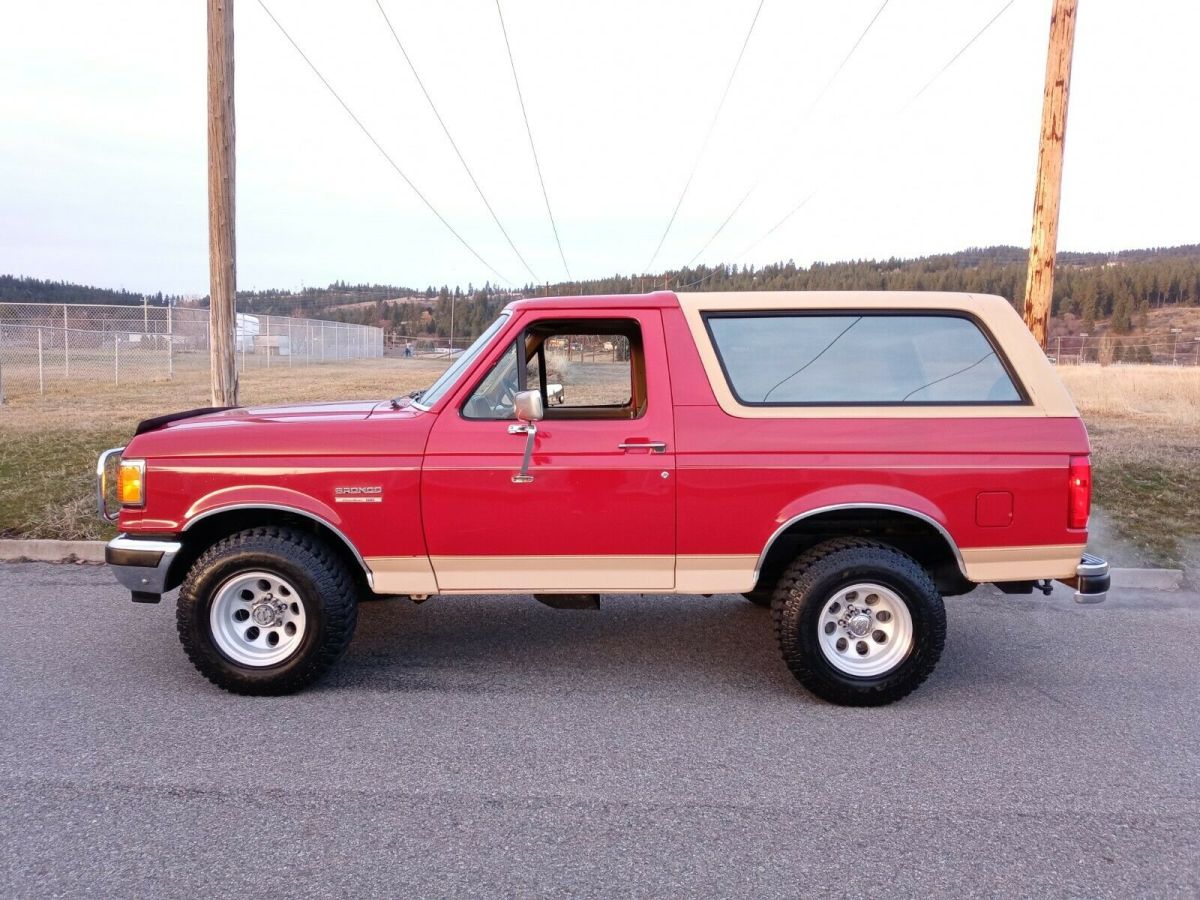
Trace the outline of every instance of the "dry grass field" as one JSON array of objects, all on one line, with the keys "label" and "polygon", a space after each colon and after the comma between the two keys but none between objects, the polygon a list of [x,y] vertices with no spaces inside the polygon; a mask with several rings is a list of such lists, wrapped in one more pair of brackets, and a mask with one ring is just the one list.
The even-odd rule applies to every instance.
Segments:
[{"label": "dry grass field", "polygon": [[1058,369],[1087,424],[1093,447],[1095,501],[1119,533],[1132,542],[1152,564],[1175,565],[1194,559],[1200,544],[1200,429],[1200,367],[1118,366],[1063,366]]},{"label": "dry grass field", "polygon": [[[1136,545],[1147,561],[1176,565],[1200,537],[1200,401],[1200,367],[1064,366],[1059,369],[1088,425],[1094,447],[1096,501],[1120,535]],[[208,384],[201,375],[187,375],[174,380],[115,387],[110,384],[80,385],[38,396],[11,398],[0,410],[0,536],[99,538],[110,532],[94,515],[92,472],[97,451],[125,442],[138,420],[166,411],[208,405]],[[391,397],[430,384],[445,366],[443,361],[385,358],[319,366],[248,370],[242,378],[243,402],[250,404]],[[568,380],[575,383],[588,367],[579,365]]]}]

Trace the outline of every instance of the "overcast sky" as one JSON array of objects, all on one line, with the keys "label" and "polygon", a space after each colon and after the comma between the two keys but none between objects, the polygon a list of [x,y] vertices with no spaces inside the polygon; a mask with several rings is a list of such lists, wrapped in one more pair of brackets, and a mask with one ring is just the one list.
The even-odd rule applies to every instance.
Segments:
[{"label": "overcast sky", "polygon": [[[760,185],[699,261],[754,263],[918,255],[998,243],[1027,244],[1051,0],[1019,0],[915,103],[909,100],[1008,0],[891,0],[856,53],[814,109],[813,102],[881,1],[766,0],[720,119],[655,269],[687,264],[751,185]],[[46,2],[5,5],[0,48],[0,272],[151,291],[207,292],[205,4],[199,0]],[[505,18],[549,195],[572,275],[583,277],[645,269],[696,157],[759,0],[504,0]],[[298,287],[338,280],[412,285],[481,283],[492,277],[425,208],[345,114],[254,0],[236,0],[237,227],[239,288]],[[1200,53],[1200,5],[1190,0],[1080,0],[1059,245],[1066,250],[1109,250],[1200,241]],[[543,205],[493,0],[382,0],[402,40],[500,218],[541,281],[565,278]],[[275,15],[410,178],[483,257],[515,284],[530,280],[465,177],[372,1],[266,0]],[[763,233],[810,193],[808,204],[764,241]]]}]

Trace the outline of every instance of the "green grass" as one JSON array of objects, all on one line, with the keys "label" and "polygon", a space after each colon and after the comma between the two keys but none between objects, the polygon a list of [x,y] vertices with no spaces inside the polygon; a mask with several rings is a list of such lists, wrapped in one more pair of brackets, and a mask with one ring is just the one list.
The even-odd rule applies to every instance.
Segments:
[{"label": "green grass", "polygon": [[125,429],[89,430],[85,431],[59,429],[33,432],[0,432],[0,537],[75,539],[99,539],[111,536],[115,532],[97,516],[94,500],[94,473],[98,451],[127,441],[128,433]]},{"label": "green grass", "polygon": [[1117,533],[1143,553],[1150,564],[1173,567],[1183,566],[1200,537],[1200,433],[1200,429],[1176,430],[1112,429],[1092,428],[1094,504],[1103,511]]}]

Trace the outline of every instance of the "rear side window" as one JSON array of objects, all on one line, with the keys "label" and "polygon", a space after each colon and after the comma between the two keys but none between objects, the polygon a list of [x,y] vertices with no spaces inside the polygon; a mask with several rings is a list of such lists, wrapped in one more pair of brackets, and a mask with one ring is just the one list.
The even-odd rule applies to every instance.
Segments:
[{"label": "rear side window", "polygon": [[837,313],[801,314],[710,314],[704,319],[732,393],[743,405],[871,405],[1020,404],[1025,400],[990,340],[970,317],[944,314]]}]

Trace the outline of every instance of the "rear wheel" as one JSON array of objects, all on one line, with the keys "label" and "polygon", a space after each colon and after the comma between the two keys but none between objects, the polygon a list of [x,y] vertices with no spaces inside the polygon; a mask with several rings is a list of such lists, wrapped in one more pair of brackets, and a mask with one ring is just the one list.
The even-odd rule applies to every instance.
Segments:
[{"label": "rear wheel", "polygon": [[254,528],[234,534],[210,547],[193,565],[181,587],[177,607],[177,627],[183,647],[198,670],[213,683],[232,692],[255,695],[291,693],[315,681],[342,656],[352,636],[357,614],[355,586],[344,564],[329,548],[312,536],[287,528]]},{"label": "rear wheel", "polygon": [[781,577],[771,604],[782,655],[791,672],[809,690],[828,701],[845,705],[883,705],[904,697],[924,681],[936,665],[944,646],[946,622],[943,601],[927,572],[914,559],[886,544],[854,538],[832,540],[811,548],[793,562]]}]

